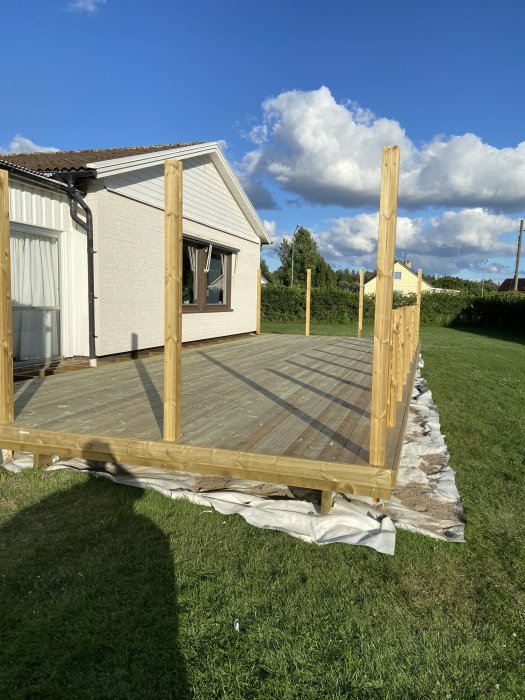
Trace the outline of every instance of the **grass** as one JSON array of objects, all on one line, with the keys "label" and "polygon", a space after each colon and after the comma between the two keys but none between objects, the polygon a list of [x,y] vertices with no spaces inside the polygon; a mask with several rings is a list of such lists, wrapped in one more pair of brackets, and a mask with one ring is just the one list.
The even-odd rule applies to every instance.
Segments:
[{"label": "grass", "polygon": [[[525,436],[523,426],[525,347],[523,336],[424,327],[422,334],[425,373],[438,405],[466,511],[466,544],[458,545],[399,531],[394,558],[361,547],[308,545],[279,533],[251,528],[240,517],[201,512],[204,508],[77,473],[32,471],[14,475],[0,469],[0,697],[10,698],[136,698],[321,699],[523,698],[525,694],[525,533],[523,518]],[[240,633],[232,628],[238,617]]]}]

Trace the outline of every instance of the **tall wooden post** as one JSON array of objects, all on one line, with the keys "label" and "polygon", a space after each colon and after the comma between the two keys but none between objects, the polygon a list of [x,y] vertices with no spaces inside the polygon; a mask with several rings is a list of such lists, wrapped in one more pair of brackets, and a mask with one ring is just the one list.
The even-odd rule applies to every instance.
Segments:
[{"label": "tall wooden post", "polygon": [[399,358],[399,309],[393,310],[392,327],[391,352],[391,371],[389,393],[388,416],[388,426],[393,428],[396,424],[398,392]]},{"label": "tall wooden post", "polygon": [[377,466],[385,467],[388,412],[388,400],[390,381],[390,351],[392,326],[393,276],[394,266],[396,230],[400,148],[397,146],[383,148],[379,222],[375,314],[370,435],[370,449],[369,464]]},{"label": "tall wooden post", "polygon": [[165,164],[164,176],[165,194],[165,256],[164,261],[165,283],[164,311],[165,319],[164,368],[164,408],[163,439],[167,441],[177,441],[181,436],[181,364],[182,342],[182,163],[177,160],[167,160]]},{"label": "tall wooden post", "polygon": [[256,283],[257,287],[256,316],[256,335],[260,335],[261,329],[261,293],[262,289],[261,276],[261,270],[259,267],[257,270],[257,279]]},{"label": "tall wooden post", "polygon": [[0,424],[7,424],[13,422],[14,418],[13,375],[12,336],[12,310],[11,287],[10,236],[9,211],[9,184],[7,171],[0,169],[0,356]]},{"label": "tall wooden post", "polygon": [[305,335],[308,336],[310,335],[310,315],[311,293],[311,270],[309,267],[306,271],[307,276],[306,279],[306,312],[305,316],[306,320],[305,325]]},{"label": "tall wooden post", "polygon": [[524,221],[522,218],[520,221],[520,225],[517,250],[515,272],[513,290],[517,292],[519,283],[519,273],[521,253],[522,244],[522,240],[524,225]]},{"label": "tall wooden post", "polygon": [[416,345],[419,340],[420,325],[421,309],[422,285],[422,268],[418,268],[417,289],[416,293],[417,301],[416,327],[415,336],[415,341]]},{"label": "tall wooden post", "polygon": [[364,270],[362,267],[360,271],[359,288],[359,294],[358,317],[358,332],[357,334],[358,338],[362,338],[363,318],[364,294]]}]

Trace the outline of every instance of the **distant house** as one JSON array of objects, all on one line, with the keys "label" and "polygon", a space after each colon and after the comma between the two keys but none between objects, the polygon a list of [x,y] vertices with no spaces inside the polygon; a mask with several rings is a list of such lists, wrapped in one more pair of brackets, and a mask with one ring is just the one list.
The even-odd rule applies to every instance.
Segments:
[{"label": "distant house", "polygon": [[[498,292],[503,292],[514,291],[514,278],[507,278],[498,288]],[[525,278],[518,278],[518,289],[517,291],[521,293],[525,293]]]},{"label": "distant house", "polygon": [[33,360],[75,356],[101,356],[163,346],[164,160],[179,159],[183,165],[183,342],[254,332],[256,325],[257,281],[261,245],[272,242],[231,167],[215,142],[141,147],[12,155],[0,154],[0,168],[9,171],[14,360]]},{"label": "distant house", "polygon": [[[417,272],[412,271],[412,266],[410,261],[395,261],[394,268],[394,277],[393,286],[394,292],[404,295],[409,294],[416,294],[417,290]],[[364,293],[368,295],[376,293],[376,278],[375,276],[364,284]],[[432,292],[439,291],[423,280],[422,281],[422,292]]]}]

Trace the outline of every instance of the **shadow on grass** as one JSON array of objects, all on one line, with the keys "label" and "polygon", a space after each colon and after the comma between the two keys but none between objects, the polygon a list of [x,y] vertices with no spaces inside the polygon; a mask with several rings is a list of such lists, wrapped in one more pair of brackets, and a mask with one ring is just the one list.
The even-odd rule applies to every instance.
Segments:
[{"label": "shadow on grass", "polygon": [[112,484],[104,479],[91,478],[82,484],[55,494],[16,514],[0,531],[1,588],[0,607],[0,692],[2,697],[64,697],[81,698],[117,697],[128,698],[161,697],[189,698],[185,666],[178,648],[178,615],[172,556],[167,536],[146,517],[137,512],[137,502],[145,495],[142,489]]},{"label": "shadow on grass", "polygon": [[505,329],[500,327],[490,326],[480,326],[456,324],[452,324],[450,327],[451,329],[467,333],[512,343],[525,344],[525,332],[515,329]]}]

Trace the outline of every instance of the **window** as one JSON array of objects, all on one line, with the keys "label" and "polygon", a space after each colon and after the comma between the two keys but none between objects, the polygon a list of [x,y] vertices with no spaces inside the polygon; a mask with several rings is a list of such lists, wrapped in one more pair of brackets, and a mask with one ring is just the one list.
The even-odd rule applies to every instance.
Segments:
[{"label": "window", "polygon": [[394,279],[401,280],[402,276],[402,275],[401,271],[395,271],[394,274]]},{"label": "window", "polygon": [[231,295],[232,257],[231,253],[211,244],[207,245],[190,241],[183,241],[183,278],[182,282],[183,312],[198,312],[227,311],[231,310]]}]

